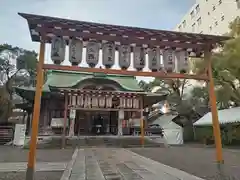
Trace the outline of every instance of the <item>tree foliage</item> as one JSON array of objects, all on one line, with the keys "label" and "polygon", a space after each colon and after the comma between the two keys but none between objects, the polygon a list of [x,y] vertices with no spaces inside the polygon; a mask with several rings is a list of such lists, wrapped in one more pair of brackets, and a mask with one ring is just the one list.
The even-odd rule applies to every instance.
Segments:
[{"label": "tree foliage", "polygon": [[[229,25],[230,31],[229,35],[233,36],[234,38],[226,42],[223,47],[219,48],[218,51],[214,52],[212,58],[212,69],[215,82],[216,89],[217,101],[219,108],[227,108],[230,106],[240,106],[240,18],[238,17]],[[189,96],[186,96],[185,90],[190,84],[188,80],[178,80],[180,79],[164,80],[156,79],[152,82],[148,83],[144,82],[140,82],[140,86],[142,86],[144,90],[149,90],[153,88],[153,86],[160,86],[159,91],[164,91],[169,93],[168,100],[169,102],[179,114],[185,116],[187,119],[194,112],[200,115],[204,115],[205,113],[209,111],[209,100],[208,89],[207,84],[200,86],[195,87],[190,91]],[[206,63],[201,59],[191,59],[191,69],[196,73],[201,73],[205,71]]]},{"label": "tree foliage", "polygon": [[[2,86],[0,86],[0,120],[6,121],[11,114],[11,111],[13,107],[12,101],[14,90],[14,86],[24,85],[29,84],[29,77],[30,75],[30,79],[35,79],[37,60],[37,53],[33,51],[29,51],[18,47],[14,47],[10,45],[6,44],[2,44],[4,45],[0,45],[0,71],[2,79],[1,78],[2,84]],[[16,63],[12,62],[16,60]]]},{"label": "tree foliage", "polygon": [[[224,46],[222,47],[220,51],[214,52],[212,58],[212,65],[213,77],[215,82],[218,107],[222,109],[227,108],[231,106],[240,106],[240,19],[238,16],[229,26],[230,30],[231,30],[229,34],[234,38],[226,42]],[[195,61],[194,69],[196,73],[201,72],[206,64],[200,59]]]}]

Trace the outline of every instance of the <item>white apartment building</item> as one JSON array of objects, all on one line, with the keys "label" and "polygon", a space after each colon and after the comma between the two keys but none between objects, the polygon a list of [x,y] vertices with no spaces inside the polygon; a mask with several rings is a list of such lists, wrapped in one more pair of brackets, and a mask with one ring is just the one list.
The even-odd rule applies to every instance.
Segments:
[{"label": "white apartment building", "polygon": [[221,35],[226,33],[229,32],[229,23],[233,21],[237,16],[240,16],[240,0],[196,0],[196,2],[193,6],[183,18],[180,23],[176,26],[174,30],[177,31],[185,32],[198,33],[208,34]]}]

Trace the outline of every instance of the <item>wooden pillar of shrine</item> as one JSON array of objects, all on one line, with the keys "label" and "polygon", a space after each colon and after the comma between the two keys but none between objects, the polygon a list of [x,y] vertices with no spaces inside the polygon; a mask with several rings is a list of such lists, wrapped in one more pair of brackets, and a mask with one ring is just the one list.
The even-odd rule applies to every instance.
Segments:
[{"label": "wooden pillar of shrine", "polygon": [[118,135],[121,136],[123,134],[122,129],[122,122],[124,119],[124,109],[120,109],[118,112]]},{"label": "wooden pillar of shrine", "polygon": [[62,148],[65,148],[66,137],[66,133],[67,119],[68,105],[68,95],[66,92],[64,95],[64,102],[65,100],[64,109],[64,122],[62,136]]},{"label": "wooden pillar of shrine", "polygon": [[143,97],[142,95],[140,102],[140,107],[141,111],[140,112],[140,119],[141,123],[140,121],[141,131],[141,145],[144,146],[144,140],[145,136],[144,138],[145,132],[144,130],[145,126],[145,122],[143,114],[143,108],[144,110],[143,103]]}]

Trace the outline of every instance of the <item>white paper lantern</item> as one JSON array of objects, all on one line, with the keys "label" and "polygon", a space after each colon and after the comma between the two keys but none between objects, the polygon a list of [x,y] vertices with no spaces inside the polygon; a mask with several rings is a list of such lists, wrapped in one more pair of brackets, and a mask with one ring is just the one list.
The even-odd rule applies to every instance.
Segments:
[{"label": "white paper lantern", "polygon": [[81,107],[83,107],[84,103],[84,99],[83,95],[81,95],[77,97],[77,105]]},{"label": "white paper lantern", "polygon": [[172,50],[164,50],[163,53],[163,61],[164,69],[168,72],[173,72],[175,69],[175,58],[174,51]]},{"label": "white paper lantern", "polygon": [[114,65],[115,61],[115,44],[111,42],[106,42],[108,43],[103,44],[102,49],[102,58],[103,64],[106,68],[110,68]]},{"label": "white paper lantern", "polygon": [[134,47],[133,51],[134,55],[134,62],[133,64],[135,69],[139,71],[141,71],[145,66],[145,49],[142,47]]},{"label": "white paper lantern", "polygon": [[99,48],[100,48],[98,43],[91,41],[89,42],[88,43],[86,49],[86,60],[87,64],[91,67],[95,67],[98,63],[99,59]]},{"label": "white paper lantern", "polygon": [[76,65],[76,66],[81,63],[82,59],[82,58],[83,42],[79,40],[75,39],[71,39],[69,42],[69,61],[70,61],[72,65]]},{"label": "white paper lantern", "polygon": [[175,53],[176,61],[176,65],[175,63],[176,69],[176,71],[179,72],[184,73],[188,72],[189,68],[189,64],[188,59],[189,61],[189,55],[187,51],[180,51]]},{"label": "white paper lantern", "polygon": [[99,107],[103,108],[104,106],[105,108],[105,97],[104,96],[100,96],[98,99]]},{"label": "white paper lantern", "polygon": [[120,99],[120,102],[119,107],[121,108],[125,108],[126,106],[126,99],[127,98],[123,97],[118,98]]},{"label": "white paper lantern", "polygon": [[119,48],[119,65],[121,69],[128,69],[130,65],[131,61],[131,57],[130,55],[131,51],[131,47],[126,45],[121,45]]},{"label": "white paper lantern", "polygon": [[127,98],[126,102],[127,101],[126,103],[127,105],[127,108],[132,108],[133,104],[133,99],[131,98]]},{"label": "white paper lantern", "polygon": [[65,40],[61,37],[53,37],[51,45],[51,59],[53,60],[54,64],[58,64],[59,65],[64,61],[65,57],[65,53],[66,45]]},{"label": "white paper lantern", "polygon": [[160,57],[160,49],[158,48],[153,48],[148,51],[148,55],[149,69],[153,71],[157,71],[161,70]]},{"label": "white paper lantern", "polygon": [[134,98],[133,101],[133,108],[135,109],[139,109],[139,108],[140,104],[139,106],[140,102],[138,98]]},{"label": "white paper lantern", "polygon": [[110,96],[106,97],[106,106],[107,108],[111,108],[112,106],[112,98],[113,97]]},{"label": "white paper lantern", "polygon": [[87,95],[86,95],[84,99],[84,107],[87,108],[91,108],[91,96]]},{"label": "white paper lantern", "polygon": [[98,107],[98,97],[94,96],[92,98],[92,107]]},{"label": "white paper lantern", "polygon": [[75,95],[74,95],[70,98],[72,98],[71,103],[72,106],[76,106],[77,100],[75,99],[77,99]]}]

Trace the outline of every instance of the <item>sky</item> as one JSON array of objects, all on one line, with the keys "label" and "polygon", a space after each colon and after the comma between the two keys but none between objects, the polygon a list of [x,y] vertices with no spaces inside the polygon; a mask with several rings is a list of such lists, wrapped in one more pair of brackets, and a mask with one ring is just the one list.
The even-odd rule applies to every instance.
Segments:
[{"label": "sky", "polygon": [[[31,40],[26,20],[19,16],[17,13],[20,12],[59,17],[62,18],[68,18],[76,20],[97,22],[101,23],[132,26],[158,29],[171,30],[179,23],[183,16],[195,2],[195,0],[0,0],[0,22],[1,26],[0,31],[0,44],[6,43],[26,49],[39,52],[39,43],[33,42]],[[49,54],[49,45],[47,48],[47,54]]]}]

